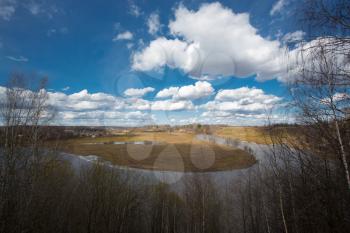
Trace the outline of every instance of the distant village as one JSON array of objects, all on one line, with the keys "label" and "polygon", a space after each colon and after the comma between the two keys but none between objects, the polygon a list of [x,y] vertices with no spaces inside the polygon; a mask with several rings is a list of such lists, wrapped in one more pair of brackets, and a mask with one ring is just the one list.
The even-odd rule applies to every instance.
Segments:
[{"label": "distant village", "polygon": [[224,127],[224,125],[209,125],[193,124],[188,125],[175,126],[167,125],[153,125],[138,127],[117,127],[85,126],[50,126],[49,129],[51,135],[50,138],[66,138],[85,137],[89,137],[116,136],[130,136],[137,132],[176,132],[199,133],[204,133],[209,134],[216,129],[220,127]]}]

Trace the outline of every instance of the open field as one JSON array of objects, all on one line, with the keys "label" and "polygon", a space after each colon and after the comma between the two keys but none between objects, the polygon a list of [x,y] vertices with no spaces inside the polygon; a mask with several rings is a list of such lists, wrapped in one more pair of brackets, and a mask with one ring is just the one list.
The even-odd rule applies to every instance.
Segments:
[{"label": "open field", "polygon": [[[132,136],[97,137],[95,138],[81,138],[62,140],[60,147],[63,151],[79,155],[97,155],[106,160],[111,162],[116,165],[155,170],[182,171],[188,172],[213,171],[248,168],[256,162],[255,157],[244,151],[239,149],[217,145],[200,141],[195,139],[195,134],[187,133],[148,132],[139,132]],[[124,144],[112,144],[115,143],[122,143],[127,142]]]},{"label": "open field", "polygon": [[266,132],[263,127],[237,127],[231,126],[233,127],[222,127],[216,130],[214,134],[218,136],[230,138],[240,140],[242,141],[253,142],[260,144],[271,144],[271,140]]},{"label": "open field", "polygon": [[[230,138],[242,141],[253,142],[259,144],[272,144],[272,140],[269,133],[268,129],[265,127],[244,127],[232,126],[228,126],[226,127],[221,127],[215,130],[214,134],[218,136],[223,137]],[[287,137],[291,140],[295,134],[293,128],[279,127],[273,130],[274,134],[276,135],[276,134],[283,137]]]}]

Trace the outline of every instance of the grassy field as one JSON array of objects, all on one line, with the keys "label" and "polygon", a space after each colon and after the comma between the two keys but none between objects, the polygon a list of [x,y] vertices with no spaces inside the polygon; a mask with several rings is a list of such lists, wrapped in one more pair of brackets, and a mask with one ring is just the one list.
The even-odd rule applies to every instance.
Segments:
[{"label": "grassy field", "polygon": [[[162,170],[191,172],[216,171],[247,168],[257,162],[253,156],[242,150],[234,148],[222,146],[196,140],[194,134],[186,133],[176,133],[156,132],[144,133],[140,132],[132,136],[101,137],[95,138],[80,138],[61,141],[60,146],[61,150],[71,153],[81,155],[97,155],[110,162],[117,165],[154,170]],[[131,144],[112,144],[112,142],[138,142],[140,141],[152,141],[157,143],[153,145]]]},{"label": "grassy field", "polygon": [[298,138],[300,138],[299,132],[298,128],[294,127],[275,127],[271,128],[263,127],[243,127],[231,126],[229,127],[221,127],[215,130],[216,131],[212,134],[222,137],[230,138],[242,141],[253,142],[259,144],[272,144],[274,139],[275,142],[283,142],[288,144],[293,143],[298,143]]},{"label": "grassy field", "polygon": [[272,143],[270,138],[268,134],[264,129],[263,127],[223,127],[217,130],[216,130],[214,134],[218,136],[230,138],[239,140],[243,141],[252,142],[260,144],[270,144]]}]

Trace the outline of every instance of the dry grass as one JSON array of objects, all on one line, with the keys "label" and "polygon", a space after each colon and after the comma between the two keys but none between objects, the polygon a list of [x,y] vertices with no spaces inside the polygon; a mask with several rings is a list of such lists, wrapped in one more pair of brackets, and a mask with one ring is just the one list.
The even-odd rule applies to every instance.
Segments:
[{"label": "dry grass", "polygon": [[[102,137],[100,138],[87,138],[71,139],[62,141],[61,146],[62,150],[70,153],[82,155],[97,155],[110,162],[117,165],[154,170],[161,170],[193,172],[201,172],[226,170],[247,168],[257,162],[253,156],[242,150],[234,148],[222,146],[196,140],[194,134],[182,133],[167,133],[163,132],[147,133],[140,132],[133,136]],[[160,144],[152,145],[124,144],[120,145],[112,144],[86,144],[89,143],[102,142],[107,143],[116,141],[120,142],[143,141],[156,141]]]},{"label": "dry grass", "polygon": [[239,140],[243,141],[252,142],[260,144],[272,144],[272,142],[268,134],[265,129],[266,128],[260,127],[222,127],[215,132],[215,135],[222,136],[220,137],[225,137]]},{"label": "dry grass", "polygon": [[294,145],[298,144],[301,136],[297,127],[286,127],[280,126],[268,128],[269,127],[236,127],[232,126],[230,127],[221,127],[214,132],[215,135],[222,137],[230,138],[242,141],[253,142],[259,144],[275,144],[284,143],[290,145]]}]

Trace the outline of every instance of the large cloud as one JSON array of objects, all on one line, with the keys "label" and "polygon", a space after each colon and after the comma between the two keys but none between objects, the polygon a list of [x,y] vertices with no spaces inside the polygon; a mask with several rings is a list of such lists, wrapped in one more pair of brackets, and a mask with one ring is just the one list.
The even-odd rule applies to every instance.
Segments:
[{"label": "large cloud", "polygon": [[172,35],[176,39],[169,39],[160,37],[150,42],[149,46],[143,50],[135,53],[133,57],[132,69],[145,71],[159,68],[165,65],[181,69],[188,73],[195,78],[200,79],[204,76],[211,78],[233,75],[241,77],[245,77],[253,74],[257,74],[257,78],[261,80],[272,79],[285,73],[286,69],[282,57],[283,53],[281,43],[278,41],[269,40],[259,35],[256,28],[251,25],[249,21],[249,14],[245,13],[235,13],[230,9],[224,7],[219,3],[203,4],[198,11],[192,11],[182,6],[175,10],[175,19],[169,23],[169,29]]}]

